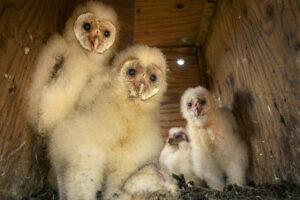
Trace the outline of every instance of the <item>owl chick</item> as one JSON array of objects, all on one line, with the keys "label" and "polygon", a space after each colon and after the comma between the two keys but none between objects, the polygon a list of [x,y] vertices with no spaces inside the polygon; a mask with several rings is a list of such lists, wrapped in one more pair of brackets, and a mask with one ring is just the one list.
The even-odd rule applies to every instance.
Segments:
[{"label": "owl chick", "polygon": [[172,174],[176,174],[178,175],[183,174],[187,182],[191,181],[197,185],[200,185],[201,183],[200,179],[194,174],[192,164],[191,152],[191,148],[185,128],[181,127],[174,127],[169,130],[169,135],[167,141],[167,142],[160,155],[160,157],[159,162],[162,167],[166,169]]},{"label": "owl chick", "polygon": [[41,134],[48,131],[55,126],[77,107],[83,107],[91,104],[104,83],[108,80],[107,72],[108,68],[106,67],[114,52],[118,29],[117,15],[112,8],[99,2],[87,2],[86,4],[77,8],[74,12],[72,16],[67,22],[63,35],[54,34],[43,48],[37,58],[35,65],[35,71],[33,75],[33,79],[27,95],[27,117],[31,126]]},{"label": "owl chick", "polygon": [[236,121],[230,110],[226,108],[218,107],[214,99],[207,89],[200,86],[187,89],[182,96],[181,101],[181,111],[184,117],[187,121],[187,130],[189,134],[191,143],[193,166],[195,174],[200,178],[206,181],[208,186],[214,189],[222,190],[225,184],[224,175],[227,177],[227,184],[233,184],[244,185],[246,181],[246,172],[248,164],[247,148],[240,138]]},{"label": "owl chick", "polygon": [[162,145],[162,141],[158,119],[158,113],[161,100],[166,89],[166,62],[163,54],[156,48],[140,45],[127,48],[116,57],[113,63],[113,69],[110,78],[111,82],[109,86],[102,90],[99,94],[91,110],[84,112],[78,112],[61,123],[49,134],[50,138],[49,150],[50,152],[50,159],[56,174],[61,198],[65,198],[75,200],[92,200],[96,198],[96,191],[101,189],[102,183],[104,183],[103,193],[104,199],[117,199],[124,200],[130,198],[130,194],[124,192],[122,188],[126,180],[141,168],[149,163],[157,163],[160,150]]},{"label": "owl chick", "polygon": [[174,197],[176,197],[176,193],[178,188],[175,180],[168,172],[168,171],[163,168],[160,167],[155,164],[148,164],[137,171],[136,171],[126,180],[123,189],[126,192],[140,198],[141,199],[145,199],[145,195],[146,196],[150,193],[160,192],[161,193],[169,193]]}]

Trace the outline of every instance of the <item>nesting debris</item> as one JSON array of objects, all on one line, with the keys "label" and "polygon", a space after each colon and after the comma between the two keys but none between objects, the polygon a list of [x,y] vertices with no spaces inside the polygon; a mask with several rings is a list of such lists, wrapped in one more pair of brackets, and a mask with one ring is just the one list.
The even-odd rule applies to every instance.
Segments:
[{"label": "nesting debris", "polygon": [[140,195],[133,197],[132,200],[176,200],[179,198],[174,197],[172,194],[168,193],[155,192],[157,193],[152,193]]},{"label": "nesting debris", "polygon": [[58,200],[59,198],[57,191],[53,190],[50,186],[46,186],[43,190],[38,193],[33,195],[29,198],[24,197],[24,198],[21,199],[23,200]]},{"label": "nesting debris", "polygon": [[7,159],[8,159],[12,156],[19,151],[21,150],[19,149],[22,149],[25,144],[26,146],[26,141],[23,141],[18,147],[8,154]]},{"label": "nesting debris", "polygon": [[256,186],[250,186],[240,187],[236,185],[230,185],[225,188],[223,192],[205,188],[199,187],[195,187],[190,184],[186,184],[183,176],[177,176],[175,177],[178,181],[178,186],[181,187],[181,193],[179,197],[180,200],[278,200],[289,199],[293,200],[300,199],[300,187],[290,183],[286,182],[279,184],[268,185]]},{"label": "nesting debris", "polygon": [[25,47],[24,52],[25,56],[26,55],[29,53],[30,49],[29,47]]},{"label": "nesting debris", "polygon": [[[251,186],[241,187],[234,185],[230,185],[225,188],[222,192],[202,187],[198,187],[194,186],[192,182],[186,183],[183,175],[178,176],[174,175],[173,177],[176,179],[180,190],[179,196],[175,198],[175,197],[170,194],[168,194],[157,192],[159,193],[146,194],[142,196],[137,196],[131,200],[286,200],[284,199],[296,200],[300,199],[300,187],[290,183],[286,182],[279,184],[256,186]],[[56,191],[47,188],[38,194],[33,196],[30,198],[23,198],[23,200],[58,200],[58,195]],[[100,195],[99,196],[98,200],[101,200]]]}]

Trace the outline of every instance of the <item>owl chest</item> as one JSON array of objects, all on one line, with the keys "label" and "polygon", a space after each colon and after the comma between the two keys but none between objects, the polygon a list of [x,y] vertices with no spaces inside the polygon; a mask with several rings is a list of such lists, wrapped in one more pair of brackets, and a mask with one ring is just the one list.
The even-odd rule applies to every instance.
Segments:
[{"label": "owl chest", "polygon": [[[144,124],[145,124],[143,119],[134,118],[136,119],[126,119],[123,121],[121,137],[120,136],[118,148],[122,149],[126,148],[126,149],[130,148],[134,149],[142,146],[152,142],[152,140],[155,140],[155,135],[154,131],[152,131],[146,128]],[[152,126],[155,131],[157,124],[153,124],[149,126]]]},{"label": "owl chest", "polygon": [[[147,162],[149,162],[158,156],[161,145],[160,137],[158,137],[159,133],[148,131],[140,124],[134,121],[129,123],[124,127],[122,135],[116,145],[114,145],[113,149],[110,153],[110,157],[112,165],[116,167],[125,162],[125,163],[129,161],[133,163],[138,166],[142,165]],[[152,125],[156,126],[155,124]]]},{"label": "owl chest", "polygon": [[121,149],[128,148],[135,144],[135,140],[138,136],[138,128],[136,124],[129,120],[125,120],[128,121],[124,123],[122,129],[123,129],[119,142],[118,146],[120,150]]},{"label": "owl chest", "polygon": [[194,147],[195,145],[198,149],[199,148],[208,153],[214,153],[216,150],[217,149],[216,142],[217,139],[215,134],[213,130],[208,127],[206,128],[201,128],[199,129],[194,131],[193,137],[192,141],[194,141]]}]

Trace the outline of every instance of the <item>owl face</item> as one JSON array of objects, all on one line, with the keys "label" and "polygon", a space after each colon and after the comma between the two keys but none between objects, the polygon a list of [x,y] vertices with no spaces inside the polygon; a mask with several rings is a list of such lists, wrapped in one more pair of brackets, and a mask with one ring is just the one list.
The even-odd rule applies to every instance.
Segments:
[{"label": "owl face", "polygon": [[192,88],[186,90],[182,97],[181,102],[181,109],[183,114],[185,118],[189,118],[197,120],[204,116],[212,109],[214,104],[213,99],[209,92],[204,88],[199,86],[200,87]]},{"label": "owl face", "polygon": [[167,141],[169,145],[177,145],[181,142],[186,141],[188,141],[188,136],[187,138],[186,132],[184,128],[180,128],[174,127],[170,129],[169,132],[168,140]]},{"label": "owl face", "polygon": [[125,84],[126,90],[127,88],[129,98],[139,99],[143,101],[147,100],[156,95],[160,90],[163,84],[164,80],[164,73],[161,68],[153,63],[145,66],[140,63],[139,59],[133,57],[127,59],[120,65],[118,70],[121,76],[122,80]]},{"label": "owl face", "polygon": [[88,12],[78,16],[78,17],[74,24],[73,28],[76,38],[79,42],[82,47],[87,50],[91,52],[102,53],[106,51],[108,49],[114,44],[116,37],[116,26],[110,20],[97,18],[96,15],[90,12]]}]

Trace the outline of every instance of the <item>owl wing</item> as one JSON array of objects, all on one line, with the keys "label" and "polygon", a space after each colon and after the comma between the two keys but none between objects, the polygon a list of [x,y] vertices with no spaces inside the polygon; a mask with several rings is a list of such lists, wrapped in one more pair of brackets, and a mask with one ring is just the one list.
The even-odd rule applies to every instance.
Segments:
[{"label": "owl wing", "polygon": [[66,43],[64,39],[58,34],[54,34],[49,40],[46,45],[42,48],[39,54],[35,63],[35,70],[32,77],[32,81],[29,89],[27,93],[27,117],[28,121],[32,127],[36,130],[40,119],[40,110],[41,96],[46,85],[48,85],[53,77],[58,75],[58,72],[62,66],[63,55],[65,54],[66,50]]},{"label": "owl wing", "polygon": [[[41,98],[40,103],[40,120],[37,128],[41,131],[46,131],[50,130],[72,113],[76,108],[77,103],[81,100],[81,97],[85,90],[92,90],[92,88],[88,87],[88,84],[91,80],[91,74],[97,71],[89,70],[99,66],[94,65],[86,56],[81,50],[78,51],[70,48],[68,55],[64,56],[63,59],[56,63],[54,68],[49,75],[50,80],[43,89]],[[100,77],[102,75],[97,73]]]}]

